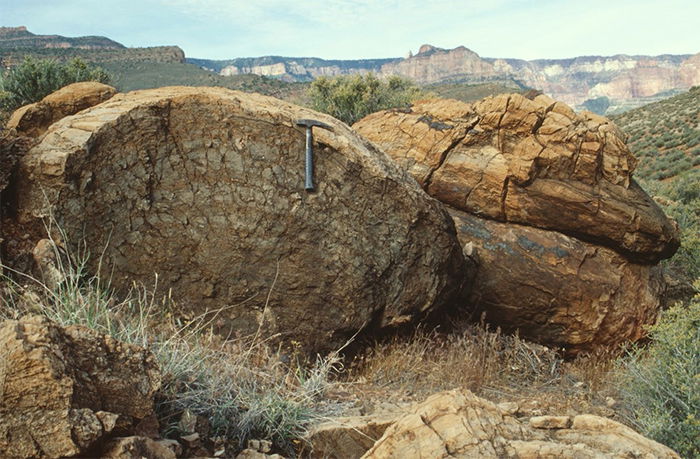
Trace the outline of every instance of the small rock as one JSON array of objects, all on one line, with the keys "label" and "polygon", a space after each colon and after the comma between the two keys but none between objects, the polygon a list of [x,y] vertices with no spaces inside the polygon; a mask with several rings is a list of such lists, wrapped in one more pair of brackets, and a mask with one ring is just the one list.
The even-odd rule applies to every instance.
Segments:
[{"label": "small rock", "polygon": [[197,433],[193,433],[188,435],[182,436],[180,438],[183,443],[186,447],[190,449],[197,448],[200,444],[200,435]]},{"label": "small rock", "polygon": [[571,424],[571,418],[568,416],[536,416],[531,418],[529,422],[532,427],[542,429],[562,429],[569,428]]},{"label": "small rock", "polygon": [[170,450],[179,458],[182,454],[183,450],[182,446],[178,441],[171,439],[161,439],[156,441],[156,443]]},{"label": "small rock", "polygon": [[607,407],[612,408],[617,405],[617,401],[614,398],[610,397],[606,397],[605,402]]},{"label": "small rock", "polygon": [[112,459],[130,459],[134,458],[153,459],[176,459],[176,453],[164,445],[149,438],[137,436],[117,438],[108,443],[102,452],[101,457]]},{"label": "small rock", "polygon": [[509,415],[513,415],[517,414],[520,408],[518,404],[514,402],[502,402],[497,405],[500,410],[504,413]]}]

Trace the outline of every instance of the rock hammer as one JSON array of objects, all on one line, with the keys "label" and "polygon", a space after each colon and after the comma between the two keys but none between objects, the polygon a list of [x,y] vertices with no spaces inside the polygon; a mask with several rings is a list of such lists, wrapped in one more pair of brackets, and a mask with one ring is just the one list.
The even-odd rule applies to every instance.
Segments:
[{"label": "rock hammer", "polygon": [[313,135],[312,131],[313,127],[318,127],[330,130],[332,130],[331,126],[316,120],[306,119],[296,119],[296,125],[306,127],[306,135],[305,170],[306,174],[305,181],[305,190],[311,192],[315,190],[313,179]]}]

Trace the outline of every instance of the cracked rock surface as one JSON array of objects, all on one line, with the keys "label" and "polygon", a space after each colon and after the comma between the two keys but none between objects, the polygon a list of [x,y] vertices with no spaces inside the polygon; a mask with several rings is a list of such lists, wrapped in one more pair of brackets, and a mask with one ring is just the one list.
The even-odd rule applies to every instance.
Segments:
[{"label": "cracked rock surface", "polygon": [[660,306],[660,297],[665,288],[660,267],[633,263],[609,248],[594,245],[560,233],[514,224],[506,224],[482,218],[463,212],[450,210],[464,244],[473,243],[481,263],[475,281],[474,293],[471,299],[485,315],[487,322],[499,324],[507,332],[519,330],[520,336],[562,350],[571,355],[597,348],[613,347],[622,342],[639,340],[645,335],[644,326],[655,322]]},{"label": "cracked rock surface", "polygon": [[637,458],[641,459],[680,458],[670,449],[637,433],[628,427],[609,419],[591,415],[541,417],[532,422],[514,417],[502,411],[498,406],[463,389],[443,392],[433,395],[401,417],[385,431],[382,437],[362,457],[367,459],[404,458],[511,458],[525,459],[555,458]]},{"label": "cracked rock surface", "polygon": [[[177,312],[187,317],[222,308],[214,326],[225,336],[232,332],[255,333],[260,326],[314,350],[334,349],[359,330],[374,330],[413,321],[450,303],[471,276],[452,222],[441,204],[428,196],[405,171],[342,123],[332,118],[273,98],[216,88],[170,87],[116,95],[108,101],[53,124],[37,146],[31,149],[20,164],[16,220],[28,228],[51,213],[75,244],[82,239],[93,254],[103,253],[102,265],[116,287],[126,289],[134,279],[146,282],[157,273],[160,292],[170,292],[177,303]],[[304,192],[305,131],[294,123],[299,118],[317,119],[332,126],[332,130],[314,129],[316,193]],[[97,269],[98,259],[93,257],[90,268]]]},{"label": "cracked rock surface", "polygon": [[472,105],[453,100],[433,100],[418,102],[410,109],[379,112],[355,123],[354,128],[389,154],[412,175],[424,189],[449,207],[464,247],[473,247],[481,263],[469,302],[485,313],[489,321],[543,344],[564,348],[571,354],[642,338],[645,325],[655,322],[665,287],[655,263],[673,254],[680,243],[677,227],[631,178],[636,161],[624,143],[622,133],[608,120],[589,113],[575,114],[568,106],[541,95],[532,100],[516,94],[489,97]]},{"label": "cracked rock surface", "polygon": [[84,454],[100,443],[109,434],[126,432],[139,421],[152,414],[154,409],[153,397],[160,385],[161,377],[155,359],[149,352],[80,326],[61,327],[43,317],[31,316],[18,321],[6,320],[0,327],[0,457],[45,457],[52,458]]},{"label": "cracked rock surface", "polygon": [[431,195],[454,208],[495,220],[553,230],[614,249],[639,262],[654,263],[671,256],[679,246],[679,235],[676,227],[631,177],[637,162],[624,143],[624,135],[607,119],[590,113],[576,114],[567,106],[543,95],[531,100],[515,93],[486,98],[472,105],[447,99],[418,102],[409,111],[384,111],[373,114],[357,122],[353,127],[403,165]]}]

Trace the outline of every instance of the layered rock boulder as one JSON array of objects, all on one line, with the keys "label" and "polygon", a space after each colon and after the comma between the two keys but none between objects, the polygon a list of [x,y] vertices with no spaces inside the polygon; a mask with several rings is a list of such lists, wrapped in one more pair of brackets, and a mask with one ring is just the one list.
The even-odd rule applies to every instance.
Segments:
[{"label": "layered rock boulder", "polygon": [[613,347],[621,342],[638,340],[646,334],[644,326],[655,322],[664,288],[663,274],[658,266],[632,263],[614,250],[594,245],[563,234],[522,225],[506,224],[482,218],[463,212],[451,210],[462,242],[474,246],[481,262],[476,278],[473,300],[485,314],[486,320],[510,332],[517,330],[525,337],[565,351],[572,354],[598,347]]},{"label": "layered rock boulder", "polygon": [[355,129],[400,162],[431,195],[454,208],[492,219],[549,229],[612,248],[639,262],[652,263],[671,256],[679,246],[678,230],[653,201],[631,178],[636,161],[624,143],[624,135],[607,119],[588,113],[577,115],[570,108],[543,95],[531,100],[516,94],[505,95],[487,98],[473,105],[451,100],[433,100],[416,103],[409,111],[385,111],[368,116],[354,125]]},{"label": "layered rock boulder", "polygon": [[153,356],[142,348],[126,344],[86,328],[77,326],[61,327],[38,315],[17,321],[7,320],[0,327],[0,457],[63,457],[89,453],[111,434],[127,433],[142,420],[152,415],[154,411],[153,397],[160,386],[160,374]]},{"label": "layered rock boulder", "polygon": [[644,437],[628,427],[609,419],[591,415],[565,416],[544,416],[518,420],[487,400],[477,397],[466,389],[438,393],[417,405],[408,413],[398,418],[394,424],[387,428],[383,435],[362,457],[368,459],[423,457],[428,458],[511,458],[527,459],[550,458],[578,458],[629,457],[650,459],[679,458],[678,454],[665,446]]},{"label": "layered rock boulder", "polygon": [[[158,273],[158,286],[177,300],[179,313],[189,317],[218,309],[216,324],[221,332],[255,333],[261,326],[314,349],[336,347],[359,330],[396,326],[448,305],[471,276],[451,219],[440,203],[426,195],[406,172],[345,125],[328,116],[267,97],[216,88],[171,87],[120,94],[103,103],[53,124],[41,141],[20,162],[15,219],[27,228],[50,214],[74,241],[83,241],[93,254],[103,253],[101,264],[117,288],[128,288],[134,280],[146,281]],[[331,126],[331,130],[315,129],[316,193],[304,192],[305,130],[295,124],[300,117],[320,120]],[[99,260],[95,256],[90,267],[97,269]]]},{"label": "layered rock boulder", "polygon": [[541,94],[532,99],[515,94],[490,97],[472,105],[452,100],[420,101],[407,110],[391,110],[372,114],[354,125],[355,129],[385,151],[414,176],[420,185],[430,194],[449,206],[464,245],[472,243],[483,263],[470,302],[485,312],[489,321],[510,329],[519,329],[522,336],[575,353],[642,337],[644,325],[656,320],[663,286],[655,263],[672,255],[679,246],[678,228],[631,178],[637,161],[627,149],[622,133],[608,120],[589,113],[575,114],[570,108]]},{"label": "layered rock boulder", "polygon": [[98,104],[110,98],[116,94],[116,89],[108,85],[97,82],[78,82],[66,86],[47,96],[38,102],[24,106],[14,112],[7,123],[7,128],[14,129],[20,134],[33,137],[37,137],[44,133],[50,125],[62,118]]}]

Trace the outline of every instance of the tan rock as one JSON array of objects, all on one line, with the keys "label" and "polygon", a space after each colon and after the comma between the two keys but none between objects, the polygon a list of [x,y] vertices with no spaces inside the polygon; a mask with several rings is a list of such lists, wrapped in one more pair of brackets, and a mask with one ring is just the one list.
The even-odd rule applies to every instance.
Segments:
[{"label": "tan rock", "polygon": [[478,397],[466,390],[454,390],[435,394],[395,422],[363,457],[368,459],[428,457],[435,458],[509,458],[529,459],[555,457],[560,458],[623,458],[630,457],[650,459],[680,457],[668,448],[638,434],[628,427],[610,420],[590,415],[576,416],[570,428],[537,428],[505,414],[494,404]]},{"label": "tan rock", "polygon": [[664,289],[663,277],[659,267],[632,263],[614,251],[587,243],[560,233],[519,225],[501,223],[450,209],[463,244],[471,243],[480,259],[480,265],[469,301],[486,314],[486,320],[508,331],[518,330],[522,337],[557,348],[563,348],[569,355],[604,347],[613,347],[630,340],[637,340],[645,336],[645,327],[654,323],[661,307],[661,294]]},{"label": "tan rock", "polygon": [[[17,219],[27,228],[51,212],[66,233],[80,235],[92,253],[103,253],[102,266],[117,288],[129,288],[133,280],[145,281],[158,272],[161,291],[171,292],[184,317],[221,309],[215,325],[225,336],[231,332],[254,333],[260,326],[316,350],[338,347],[357,331],[386,328],[413,321],[450,303],[470,276],[451,219],[439,203],[425,195],[412,178],[345,125],[328,116],[264,96],[214,88],[170,87],[118,95],[106,102],[56,123],[21,162]],[[321,129],[314,131],[317,193],[304,192],[304,130],[294,123],[299,118],[319,119],[332,126],[332,131]],[[98,261],[95,257],[90,267],[96,270]]]},{"label": "tan rock", "polygon": [[570,416],[535,416],[530,418],[529,422],[530,426],[540,429],[563,429],[571,427],[572,421]]},{"label": "tan rock", "polygon": [[71,115],[109,99],[116,94],[116,88],[97,82],[80,82],[68,85],[47,96],[39,102],[21,107],[14,112],[7,123],[7,128],[14,129],[20,134],[33,137],[37,137],[43,134],[50,125],[62,118]]},{"label": "tan rock", "polygon": [[353,125],[355,129],[393,157],[416,178],[428,193],[452,207],[492,219],[554,230],[612,248],[637,261],[648,263],[672,256],[679,245],[678,229],[630,177],[637,162],[625,145],[620,131],[607,119],[588,113],[577,115],[569,108],[544,96],[530,100],[516,94],[488,97],[473,105],[447,100],[425,101],[415,104],[409,111],[384,111],[369,116]]},{"label": "tan rock", "polygon": [[42,317],[34,316],[17,321],[5,321],[0,328],[0,357],[3,361],[0,400],[0,457],[59,457],[77,455],[93,447],[115,428],[126,429],[153,413],[153,397],[160,384],[160,375],[153,356],[141,348],[123,343],[83,327],[73,326],[62,328]]},{"label": "tan rock", "polygon": [[122,437],[111,440],[102,451],[101,457],[111,459],[130,459],[134,458],[145,459],[176,459],[176,455],[171,449],[156,441],[146,437],[131,436],[133,437]]},{"label": "tan rock", "polygon": [[384,433],[386,429],[396,421],[397,415],[386,415],[382,416],[365,416],[338,418],[325,422],[315,427],[309,432],[307,439],[311,447],[310,458],[345,459],[358,458],[371,448],[374,444]]}]

